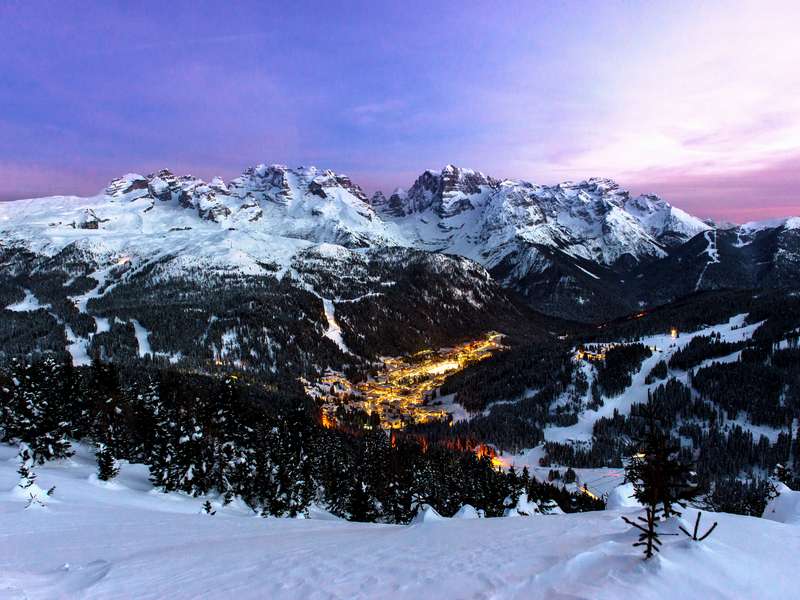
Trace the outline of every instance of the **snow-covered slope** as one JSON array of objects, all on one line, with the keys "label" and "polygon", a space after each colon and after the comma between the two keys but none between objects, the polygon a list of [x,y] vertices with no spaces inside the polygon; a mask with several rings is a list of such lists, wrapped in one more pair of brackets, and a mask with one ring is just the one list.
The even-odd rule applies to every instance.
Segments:
[{"label": "snow-covered slope", "polygon": [[[693,543],[681,536],[665,538],[661,555],[646,564],[635,547],[636,533],[620,519],[620,514],[635,515],[639,509],[631,507],[592,513],[488,519],[438,519],[407,526],[339,522],[320,512],[313,512],[309,521],[255,517],[236,503],[224,508],[212,497],[216,515],[200,514],[204,499],[152,491],[144,466],[123,464],[119,477],[110,483],[97,482],[92,454],[84,448],[70,461],[49,463],[37,470],[41,487],[57,486],[46,507],[25,508],[25,500],[12,492],[18,480],[13,447],[1,446],[0,455],[0,524],[5,538],[0,546],[0,597],[12,599],[89,598],[283,598],[440,599],[492,598],[496,599],[609,598],[793,598],[797,584],[791,568],[800,549],[799,527],[751,517],[706,513],[702,522],[719,521],[713,535],[702,543]],[[685,520],[693,521],[695,511],[687,510]],[[671,522],[661,527],[666,531],[676,528]]]},{"label": "snow-covered slope", "polygon": [[34,252],[52,256],[74,243],[97,257],[130,254],[152,256],[162,254],[181,256],[198,266],[221,267],[227,266],[260,273],[259,263],[268,262],[285,267],[297,250],[319,243],[332,243],[351,248],[404,244],[394,227],[378,218],[361,190],[346,177],[314,168],[289,169],[285,167],[258,165],[227,184],[217,177],[210,184],[191,176],[177,177],[165,170],[146,176],[131,174],[114,180],[102,194],[91,198],[57,197],[0,203],[0,244],[21,245]]},{"label": "snow-covered slope", "polygon": [[671,206],[656,196],[633,197],[608,179],[592,179],[578,183],[567,182],[551,187],[515,180],[499,181],[475,171],[448,165],[441,172],[425,171],[407,192],[397,191],[387,200],[383,194],[377,194],[371,202],[386,219],[395,222],[412,242],[435,250],[465,255],[492,269],[508,255],[532,246],[542,246],[561,250],[568,255],[610,266],[627,256],[635,261],[664,256],[664,247],[683,242],[709,227],[699,220]]},{"label": "snow-covered slope", "polygon": [[770,500],[763,513],[763,518],[783,523],[792,524],[796,526],[800,526],[800,492],[788,488],[785,484],[779,482],[775,485],[777,496]]},{"label": "snow-covered slope", "polygon": [[800,278],[800,231],[798,219],[745,225],[734,230],[719,230],[719,261],[707,269],[695,245],[712,227],[653,195],[633,196],[608,178],[543,186],[520,180],[498,180],[473,170],[448,165],[440,171],[424,171],[407,191],[398,189],[388,197],[378,192],[370,199],[347,176],[316,168],[257,165],[227,183],[218,177],[206,182],[191,176],[177,176],[165,170],[149,175],[128,174],[113,181],[103,192],[92,198],[58,197],[0,203],[0,255],[9,249],[51,258],[66,251],[94,264],[93,271],[110,268],[116,261],[160,262],[165,277],[218,273],[281,276],[292,273],[291,264],[298,254],[317,244],[333,244],[353,251],[402,247],[463,256],[484,266],[499,283],[520,293],[534,308],[563,317],[599,321],[692,292],[696,288],[779,286]]},{"label": "snow-covered slope", "polygon": [[667,246],[675,246],[690,239],[699,233],[709,230],[710,225],[678,208],[674,207],[656,195],[646,194],[635,197],[627,197],[623,204],[624,209],[638,220],[647,231],[663,244]]}]

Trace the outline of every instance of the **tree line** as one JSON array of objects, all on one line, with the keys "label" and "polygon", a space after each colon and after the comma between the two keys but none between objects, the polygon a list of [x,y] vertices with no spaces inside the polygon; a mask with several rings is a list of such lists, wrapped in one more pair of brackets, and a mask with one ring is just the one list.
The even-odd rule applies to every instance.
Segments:
[{"label": "tree line", "polygon": [[122,369],[96,360],[91,367],[78,367],[48,355],[37,361],[12,360],[0,370],[0,426],[3,442],[25,443],[34,465],[70,456],[75,440],[95,445],[100,478],[114,477],[120,460],[147,464],[153,485],[165,491],[177,491],[196,496],[217,495],[224,504],[238,497],[260,515],[293,516],[305,513],[313,503],[349,520],[407,523],[424,504],[447,516],[454,514],[463,504],[470,504],[488,516],[501,516],[512,499],[522,493],[545,504],[553,501],[567,511],[602,508],[559,487],[493,468],[490,458],[411,435],[388,436],[383,430],[368,429],[358,432],[324,428],[319,424],[319,408],[305,397],[300,389],[273,390],[259,384],[248,384],[233,376],[217,378],[169,369]]}]

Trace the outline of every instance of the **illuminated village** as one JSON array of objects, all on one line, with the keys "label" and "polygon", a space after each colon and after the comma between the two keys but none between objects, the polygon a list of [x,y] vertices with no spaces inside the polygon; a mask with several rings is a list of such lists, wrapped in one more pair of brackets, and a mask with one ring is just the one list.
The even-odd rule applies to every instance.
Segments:
[{"label": "illuminated village", "polygon": [[336,425],[336,411],[341,408],[362,410],[369,415],[377,415],[383,429],[401,429],[408,425],[448,419],[448,414],[444,409],[429,404],[437,390],[448,377],[468,366],[491,356],[493,352],[503,349],[501,333],[489,332],[482,338],[453,347],[437,350],[424,350],[405,358],[384,358],[382,369],[362,383],[354,384],[339,374],[331,373],[325,376],[316,387],[315,395],[323,399],[323,424],[330,427]]}]

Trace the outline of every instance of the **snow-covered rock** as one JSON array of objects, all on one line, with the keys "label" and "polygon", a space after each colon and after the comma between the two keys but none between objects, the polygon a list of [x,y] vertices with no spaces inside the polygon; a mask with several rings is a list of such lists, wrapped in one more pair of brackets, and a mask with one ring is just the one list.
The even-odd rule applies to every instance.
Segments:
[{"label": "snow-covered rock", "polygon": [[800,491],[796,491],[789,488],[783,483],[778,482],[776,485],[777,497],[771,499],[765,508],[763,518],[787,524],[800,525]]},{"label": "snow-covered rock", "polygon": [[532,516],[542,514],[539,505],[534,501],[529,500],[527,494],[523,493],[519,497],[515,505],[508,508],[504,511],[504,516],[509,517]]},{"label": "snow-covered rock", "polygon": [[418,507],[417,511],[410,523],[412,525],[442,521],[446,521],[448,519],[440,515],[434,508],[427,504],[423,504]]},{"label": "snow-covered rock", "polygon": [[472,505],[466,504],[460,508],[452,518],[457,519],[475,519],[482,518],[478,511]]},{"label": "snow-covered rock", "polygon": [[626,483],[612,489],[608,494],[606,504],[608,510],[619,510],[631,508],[641,507],[640,503],[633,497],[634,489],[632,483]]}]

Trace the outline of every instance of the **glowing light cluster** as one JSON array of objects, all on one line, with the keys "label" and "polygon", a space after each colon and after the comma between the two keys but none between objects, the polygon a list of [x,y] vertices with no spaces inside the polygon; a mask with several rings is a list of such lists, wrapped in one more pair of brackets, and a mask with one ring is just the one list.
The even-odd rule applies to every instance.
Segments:
[{"label": "glowing light cluster", "polygon": [[448,412],[441,407],[429,404],[434,391],[442,385],[447,377],[474,363],[489,357],[495,351],[503,348],[501,341],[502,335],[496,332],[490,332],[480,339],[437,351],[427,350],[419,352],[408,358],[385,358],[382,370],[366,381],[356,384],[337,374],[331,374],[321,379],[320,384],[323,388],[323,412],[330,415],[344,402],[359,407],[369,414],[378,414],[383,429],[401,429],[410,423],[423,423],[448,419]]}]

